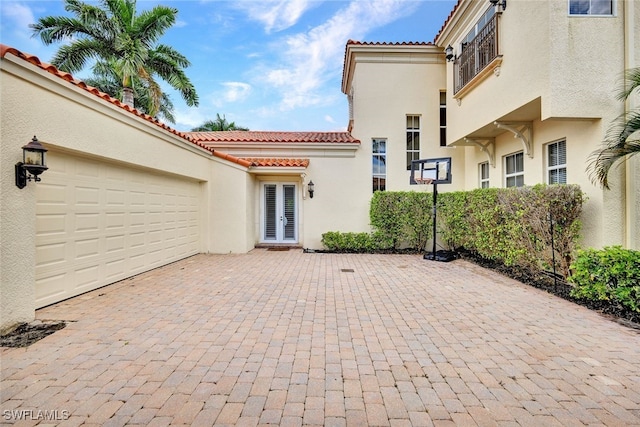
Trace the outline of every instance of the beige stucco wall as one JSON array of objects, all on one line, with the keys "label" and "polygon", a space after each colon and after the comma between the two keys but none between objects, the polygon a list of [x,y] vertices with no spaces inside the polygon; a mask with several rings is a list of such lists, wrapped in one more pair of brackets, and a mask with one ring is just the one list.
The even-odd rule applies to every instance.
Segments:
[{"label": "beige stucco wall", "polygon": [[208,208],[209,218],[207,222],[211,230],[209,235],[216,238],[208,239],[209,245],[208,252],[217,253],[245,253],[252,249],[255,243],[254,239],[252,215],[253,205],[246,202],[252,201],[255,196],[253,189],[253,177],[247,173],[246,168],[239,166],[230,166],[225,162],[215,160],[212,165],[210,201]]},{"label": "beige stucco wall", "polygon": [[371,163],[365,156],[365,151],[362,147],[355,152],[355,157],[349,157],[311,158],[309,167],[306,173],[305,181],[313,180],[315,187],[314,198],[309,198],[307,193],[303,203],[304,215],[303,240],[304,247],[314,249],[321,249],[321,235],[329,231],[356,232],[365,232],[370,230],[368,212],[371,193],[371,182],[363,166]]},{"label": "beige stucco wall", "polygon": [[[245,252],[251,248],[251,228],[247,228],[241,214],[246,208],[245,198],[250,180],[246,168],[215,158],[211,153],[191,143],[52,75],[8,53],[1,61],[0,170],[0,331],[18,322],[32,320],[34,316],[35,250],[35,189],[38,184],[30,183],[21,191],[14,184],[14,164],[22,159],[22,148],[35,134],[50,151],[85,156],[93,160],[115,162],[133,168],[167,173],[201,182],[201,220],[202,228],[201,251]],[[210,206],[226,207],[234,221],[208,223],[213,219],[219,220],[219,212],[210,213]],[[211,185],[211,180],[219,180],[226,185]],[[47,178],[46,171],[42,176],[44,182]]]},{"label": "beige stucco wall", "polygon": [[356,163],[363,182],[362,187],[370,199],[372,191],[372,138],[387,138],[387,190],[400,191],[426,191],[423,187],[410,186],[409,181],[410,172],[406,168],[406,115],[419,115],[421,119],[421,129],[420,158],[452,157],[453,171],[453,184],[440,186],[440,191],[452,191],[463,188],[464,177],[463,150],[447,147],[440,147],[439,126],[440,93],[446,87],[444,59],[441,50],[432,46],[404,47],[392,46],[357,46],[351,59],[355,64],[347,90],[353,92],[353,124],[352,135],[362,142],[361,160]]},{"label": "beige stucco wall", "polygon": [[[567,0],[552,0],[544,2],[511,1],[506,11],[498,16],[499,52],[502,56],[502,62],[495,73],[491,73],[462,96],[453,97],[453,78],[448,79],[450,126],[449,142],[454,142],[496,120],[511,118],[522,120],[557,118],[612,118],[621,112],[620,105],[615,101],[614,86],[619,82],[623,67],[623,19],[621,15],[625,2],[619,2],[619,13],[612,17],[584,17],[568,16]],[[461,41],[471,27],[488,8],[488,2],[464,2],[460,9],[464,13],[439,37],[438,44],[443,47],[450,43],[459,54]],[[542,105],[537,118],[513,114],[521,107],[539,98]],[[453,75],[454,63],[448,63],[447,77]]]},{"label": "beige stucco wall", "polygon": [[[599,148],[610,123],[623,112],[623,106],[615,97],[625,66],[625,49],[638,38],[627,21],[638,21],[631,2],[616,2],[616,12],[613,17],[569,16],[567,0],[551,0],[543,2],[510,1],[507,9],[498,17],[500,65],[496,70],[448,99],[449,144],[462,144],[465,137],[495,138],[495,168],[490,168],[490,184],[497,187],[504,187],[503,156],[523,150],[523,145],[512,133],[496,128],[494,122],[522,121],[532,123],[532,136],[533,159],[525,155],[525,184],[530,185],[546,182],[546,144],[563,138],[567,140],[567,178],[569,183],[580,185],[587,197],[583,217],[583,245],[598,247],[615,244],[630,245],[632,229],[637,221],[632,205],[636,203],[630,189],[634,180],[625,176],[628,165],[624,164],[610,172],[611,190],[605,191],[592,184],[586,169],[590,153]],[[438,38],[437,43],[442,47],[451,44],[459,54],[460,42],[488,6],[482,2],[463,2],[454,17]],[[466,147],[466,189],[478,188],[478,163],[486,161],[488,157],[476,147]],[[453,62],[447,65],[448,89],[453,89]]]},{"label": "beige stucco wall", "polygon": [[[624,183],[615,175],[620,175],[620,170],[612,171],[611,181],[616,183],[610,191],[605,191],[591,183],[586,170],[589,155],[600,143],[603,124],[602,120],[557,120],[533,121],[533,132],[534,138],[533,159],[524,154],[524,175],[525,185],[533,185],[547,182],[546,145],[565,138],[567,144],[567,181],[580,186],[586,197],[582,219],[581,245],[585,247],[599,247],[607,245],[624,244],[624,226],[625,214],[623,193]],[[508,133],[496,137],[496,156],[495,168],[490,166],[490,187],[505,187],[504,176],[504,157],[523,150],[523,143]],[[478,164],[487,161],[487,156],[477,148],[466,147],[466,163],[467,173],[465,181],[466,189],[479,188]]]}]

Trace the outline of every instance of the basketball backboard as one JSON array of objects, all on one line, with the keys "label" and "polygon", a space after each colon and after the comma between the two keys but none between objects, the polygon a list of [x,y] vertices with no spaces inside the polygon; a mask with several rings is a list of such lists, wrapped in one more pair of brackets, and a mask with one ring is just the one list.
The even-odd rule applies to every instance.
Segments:
[{"label": "basketball backboard", "polygon": [[449,157],[414,160],[411,163],[410,185],[428,184],[447,184],[451,183],[451,158]]}]

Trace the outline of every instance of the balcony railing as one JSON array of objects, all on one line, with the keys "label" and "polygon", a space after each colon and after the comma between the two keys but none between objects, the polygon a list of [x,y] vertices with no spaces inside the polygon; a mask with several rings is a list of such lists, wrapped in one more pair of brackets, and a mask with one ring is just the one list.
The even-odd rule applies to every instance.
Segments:
[{"label": "balcony railing", "polygon": [[495,14],[480,31],[473,40],[463,47],[461,54],[454,62],[454,94],[458,92],[495,59],[498,55],[498,35],[497,14]]}]

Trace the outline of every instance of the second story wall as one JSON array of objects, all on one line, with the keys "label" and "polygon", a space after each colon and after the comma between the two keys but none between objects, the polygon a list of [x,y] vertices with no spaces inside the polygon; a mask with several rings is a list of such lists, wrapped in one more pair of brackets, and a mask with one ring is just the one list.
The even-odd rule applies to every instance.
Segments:
[{"label": "second story wall", "polygon": [[[624,70],[624,1],[614,1],[614,14],[610,16],[581,16],[569,15],[569,0],[530,1],[510,0],[506,10],[494,14],[497,57],[460,88],[456,83],[459,73],[464,70],[463,49],[469,49],[469,33],[475,29],[480,33],[480,25],[495,8],[487,1],[466,1],[462,0],[435,42],[443,49],[451,44],[456,60],[447,63],[447,89],[450,95],[448,104],[450,131],[448,141],[453,143],[490,125],[497,120],[545,120],[551,118],[608,119],[622,111],[615,99],[615,91]],[[475,53],[475,59],[479,61],[482,53]]]},{"label": "second story wall", "polygon": [[[462,189],[464,172],[462,157],[463,151],[441,146],[440,140],[441,124],[441,113],[440,96],[445,90],[445,73],[444,58],[440,49],[430,44],[375,45],[349,44],[347,48],[346,72],[343,91],[351,97],[352,124],[352,135],[361,141],[362,156],[366,159],[357,165],[364,178],[369,181],[368,190],[373,193],[373,176],[376,168],[383,167],[384,171],[378,169],[381,189],[397,191],[422,190],[418,187],[409,185],[409,173],[407,166],[408,133],[412,133],[408,138],[419,138],[419,148],[415,154],[416,158],[454,157],[453,184],[445,186],[442,191]],[[374,159],[374,144],[378,141],[385,141],[384,153]]]}]

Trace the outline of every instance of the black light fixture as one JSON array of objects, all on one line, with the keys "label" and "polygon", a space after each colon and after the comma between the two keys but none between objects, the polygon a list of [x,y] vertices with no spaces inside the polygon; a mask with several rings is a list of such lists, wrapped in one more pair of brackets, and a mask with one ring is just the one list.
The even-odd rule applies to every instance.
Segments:
[{"label": "black light fixture", "polygon": [[455,60],[456,58],[453,49],[454,48],[450,45],[448,45],[445,49],[445,57],[447,62],[451,62]]},{"label": "black light fixture", "polygon": [[502,11],[506,10],[507,2],[507,0],[489,0],[491,4],[495,7],[496,6],[500,6]]},{"label": "black light fixture", "polygon": [[15,164],[15,182],[17,187],[21,189],[27,185],[27,181],[32,181],[37,182],[41,181],[39,175],[48,169],[45,162],[45,154],[48,150],[42,146],[35,135],[32,140],[26,145],[22,147],[23,153],[23,161]]},{"label": "black light fixture", "polygon": [[307,183],[307,188],[309,193],[309,197],[312,198],[314,197],[314,193],[315,189],[314,190],[315,185],[314,185],[313,181],[310,180],[308,184]]}]

